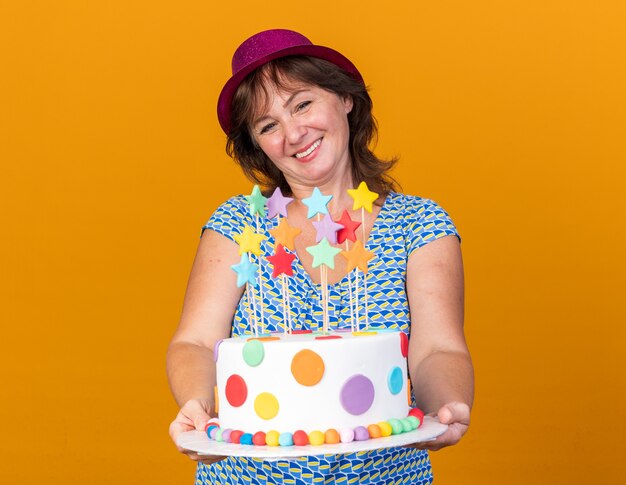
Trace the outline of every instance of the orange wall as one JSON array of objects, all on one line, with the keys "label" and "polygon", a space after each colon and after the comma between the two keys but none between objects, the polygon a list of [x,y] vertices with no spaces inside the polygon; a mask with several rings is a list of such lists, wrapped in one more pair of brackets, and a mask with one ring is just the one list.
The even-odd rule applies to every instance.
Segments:
[{"label": "orange wall", "polygon": [[433,455],[438,484],[613,484],[623,480],[626,403],[625,257],[626,10],[622,1],[402,1],[239,2],[217,5],[207,1],[58,1],[5,2],[0,9],[0,134],[2,219],[0,311],[4,339],[0,356],[2,435],[0,442],[0,482],[10,484],[157,484],[192,483],[193,466],[170,445],[166,429],[176,410],[165,381],[164,352],[175,327],[200,227],[222,199],[251,188],[226,156],[215,114],[216,95],[228,75],[231,52],[246,35],[270,27],[291,27],[350,56],[370,83],[381,130],[379,154],[403,157],[396,174],[407,192],[436,199],[452,214],[462,234],[467,276],[467,336],[475,357],[477,397],[471,432],[460,446]]}]

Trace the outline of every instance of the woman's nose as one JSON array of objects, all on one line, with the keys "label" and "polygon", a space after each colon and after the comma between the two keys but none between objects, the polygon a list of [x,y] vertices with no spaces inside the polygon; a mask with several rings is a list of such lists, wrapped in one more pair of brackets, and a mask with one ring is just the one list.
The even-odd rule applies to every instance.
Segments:
[{"label": "woman's nose", "polygon": [[286,140],[291,144],[297,144],[303,138],[306,133],[306,128],[297,121],[291,120],[284,124],[285,136]]}]

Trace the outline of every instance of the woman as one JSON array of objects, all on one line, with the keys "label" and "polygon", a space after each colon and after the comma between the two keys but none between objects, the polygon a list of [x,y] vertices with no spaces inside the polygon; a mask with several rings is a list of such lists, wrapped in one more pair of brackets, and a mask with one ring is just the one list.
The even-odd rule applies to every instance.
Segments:
[{"label": "woman", "polygon": [[[297,257],[290,284],[296,328],[319,328],[319,273],[312,268],[312,257],[305,248],[315,243],[315,234],[302,200],[310,196],[314,187],[333,197],[329,210],[334,221],[353,204],[347,192],[363,181],[379,196],[371,212],[364,213],[364,244],[378,257],[368,276],[371,293],[384,295],[368,304],[371,318],[385,314],[382,324],[410,332],[409,367],[411,381],[419,393],[416,405],[448,424],[450,428],[434,442],[368,452],[365,465],[356,466],[357,455],[331,455],[303,458],[289,464],[238,458],[188,456],[199,461],[196,483],[282,483],[294,477],[318,478],[323,470],[325,482],[347,475],[374,483],[407,478],[410,483],[432,483],[432,474],[427,452],[457,443],[467,429],[473,396],[473,369],[463,333],[463,277],[459,238],[446,212],[430,200],[394,193],[395,182],[386,174],[395,161],[379,161],[368,147],[376,132],[371,102],[360,73],[348,59],[332,49],[315,45],[297,32],[272,29],[255,35],[240,45],[233,58],[233,76],[223,88],[218,104],[218,119],[228,138],[227,149],[249,177],[272,193],[276,187],[295,199],[288,207],[289,223],[303,231],[295,240]],[[252,332],[246,309],[246,295],[237,286],[230,266],[240,262],[234,238],[246,224],[256,226],[244,197],[234,197],[220,207],[205,226],[190,278],[181,320],[168,352],[168,372],[173,393],[181,409],[169,430],[173,440],[183,431],[203,428],[213,413],[215,373],[212,351],[218,339]],[[347,283],[344,258],[338,258],[334,270],[328,270],[329,292],[334,311],[329,315],[331,328],[350,327]],[[271,239],[270,231],[277,222],[264,216],[257,231]],[[281,305],[273,301],[270,290],[263,296],[282,322]],[[269,265],[264,265],[259,276],[265,285],[274,285]],[[360,220],[360,213],[353,212],[351,218]],[[271,245],[261,249],[270,255]],[[394,309],[390,319],[388,307]]]}]

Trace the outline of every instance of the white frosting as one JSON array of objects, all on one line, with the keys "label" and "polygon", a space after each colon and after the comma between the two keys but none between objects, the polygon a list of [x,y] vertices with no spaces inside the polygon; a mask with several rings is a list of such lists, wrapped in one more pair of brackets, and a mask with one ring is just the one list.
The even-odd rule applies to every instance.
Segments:
[{"label": "white frosting", "polygon": [[[401,351],[400,332],[382,332],[374,335],[356,336],[349,333],[335,333],[342,339],[316,340],[313,334],[289,335],[275,334],[281,340],[263,341],[264,358],[258,366],[250,366],[245,362],[242,353],[245,344],[251,336],[226,339],[218,346],[217,381],[220,425],[222,429],[230,428],[252,433],[259,431],[293,432],[300,429],[308,433],[315,430],[351,428],[373,424],[393,418],[405,418],[409,410],[406,372],[407,362]],[[374,387],[374,399],[368,410],[359,415],[350,414],[343,407],[340,398],[342,388],[348,379],[359,374],[370,379]],[[300,350],[308,349],[318,354],[324,362],[324,375],[316,385],[306,386],[298,383],[291,372],[292,359]],[[226,394],[226,383],[229,377],[235,374],[243,378],[247,388],[247,398],[241,406],[235,407],[229,404]],[[263,419],[256,414],[254,406],[255,398],[262,393],[270,393],[277,399],[279,407],[277,415],[270,419]],[[402,389],[393,395],[388,383],[389,374],[394,367],[399,367],[403,373]]]}]

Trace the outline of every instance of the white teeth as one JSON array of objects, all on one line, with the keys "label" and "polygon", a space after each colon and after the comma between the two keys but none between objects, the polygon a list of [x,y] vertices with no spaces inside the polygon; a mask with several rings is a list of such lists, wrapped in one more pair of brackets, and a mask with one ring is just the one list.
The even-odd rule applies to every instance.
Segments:
[{"label": "white teeth", "polygon": [[319,139],[311,145],[308,149],[303,152],[297,153],[295,155],[296,158],[302,158],[307,156],[315,150],[321,143],[321,139]]}]

